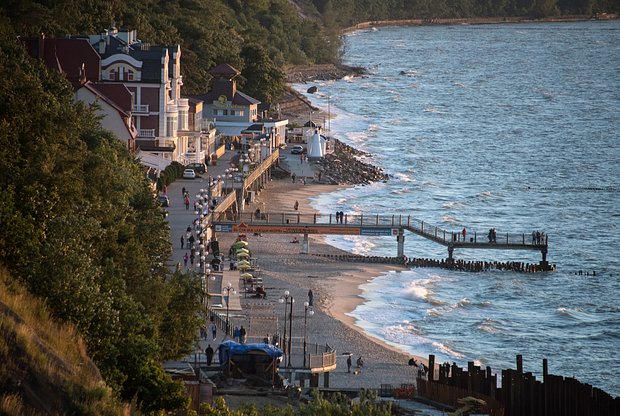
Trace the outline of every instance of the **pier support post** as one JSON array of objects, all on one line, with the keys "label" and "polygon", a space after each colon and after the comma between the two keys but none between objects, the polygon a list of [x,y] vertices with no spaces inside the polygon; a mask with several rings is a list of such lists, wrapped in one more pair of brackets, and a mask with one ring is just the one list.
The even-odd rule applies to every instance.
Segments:
[{"label": "pier support post", "polygon": [[454,247],[451,245],[449,245],[448,248],[448,256],[447,263],[451,265],[452,264],[454,263],[453,254]]},{"label": "pier support post", "polygon": [[397,257],[402,258],[404,257],[404,242],[405,240],[404,231],[403,227],[398,229],[397,242]]},{"label": "pier support post", "polygon": [[304,254],[309,254],[309,240],[308,235],[309,234],[305,233],[303,238],[302,245],[302,249],[301,253]]}]

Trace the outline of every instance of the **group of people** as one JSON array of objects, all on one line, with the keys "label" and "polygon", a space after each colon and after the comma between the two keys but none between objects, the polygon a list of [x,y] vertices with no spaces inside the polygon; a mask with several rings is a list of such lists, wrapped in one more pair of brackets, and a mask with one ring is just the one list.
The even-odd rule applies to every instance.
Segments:
[{"label": "group of people", "polygon": [[335,213],[336,223],[344,224],[344,219],[345,215],[343,211],[338,211]]},{"label": "group of people", "polygon": [[497,241],[497,235],[496,230],[495,228],[491,228],[488,233],[488,239],[489,243],[496,243]]},{"label": "group of people", "polygon": [[540,231],[533,231],[532,234],[532,244],[538,244],[536,245],[546,244],[545,235],[545,233]]},{"label": "group of people", "polygon": [[[351,373],[352,361],[352,354],[349,354],[347,360],[347,372],[350,373]],[[361,369],[364,365],[364,362],[361,355],[356,361],[356,364],[357,368]]]}]

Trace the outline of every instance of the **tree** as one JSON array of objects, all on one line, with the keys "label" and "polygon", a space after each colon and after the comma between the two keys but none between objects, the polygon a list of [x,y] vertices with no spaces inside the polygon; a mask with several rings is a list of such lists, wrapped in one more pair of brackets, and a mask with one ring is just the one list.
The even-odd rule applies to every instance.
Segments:
[{"label": "tree", "polygon": [[263,102],[270,103],[283,92],[284,80],[284,75],[280,69],[275,65],[269,57],[265,48],[257,44],[249,44],[242,48],[241,55],[244,61],[244,67],[242,71],[242,75],[246,80],[243,87],[245,92]]}]

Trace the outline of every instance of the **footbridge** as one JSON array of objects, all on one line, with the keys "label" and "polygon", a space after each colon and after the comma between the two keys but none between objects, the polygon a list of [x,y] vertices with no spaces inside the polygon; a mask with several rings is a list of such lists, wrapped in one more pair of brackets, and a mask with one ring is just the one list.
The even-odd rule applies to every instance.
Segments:
[{"label": "footbridge", "polygon": [[545,268],[550,268],[547,261],[548,239],[546,235],[542,238],[523,233],[506,233],[496,234],[469,232],[465,236],[459,231],[449,231],[409,216],[397,215],[354,215],[346,214],[338,220],[334,214],[303,214],[295,212],[286,212],[264,213],[257,211],[253,213],[235,213],[228,211],[224,212],[215,212],[212,219],[213,232],[277,234],[303,234],[302,253],[309,253],[309,235],[324,235],[328,234],[369,236],[396,236],[398,257],[404,257],[405,230],[446,247],[448,251],[448,260],[452,261],[455,248],[471,249],[520,250],[539,251],[542,257],[540,265]]}]

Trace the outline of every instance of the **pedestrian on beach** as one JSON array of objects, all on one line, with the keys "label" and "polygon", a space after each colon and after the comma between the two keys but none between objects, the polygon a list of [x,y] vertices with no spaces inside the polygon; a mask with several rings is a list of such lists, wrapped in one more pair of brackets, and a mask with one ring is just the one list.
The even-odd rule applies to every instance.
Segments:
[{"label": "pedestrian on beach", "polygon": [[246,330],[242,325],[239,331],[240,335],[240,342],[241,344],[245,344],[246,342],[247,331]]},{"label": "pedestrian on beach", "polygon": [[186,210],[189,210],[190,203],[190,199],[188,195],[185,195],[185,199],[184,200],[186,208]]},{"label": "pedestrian on beach", "polygon": [[462,231],[463,241],[466,241],[466,228],[464,227]]},{"label": "pedestrian on beach", "polygon": [[187,253],[187,251],[183,257],[184,263],[184,267],[187,268],[187,264],[188,264],[189,257]]},{"label": "pedestrian on beach", "polygon": [[292,178],[292,182],[295,183],[296,176],[295,173],[292,173],[291,178]]},{"label": "pedestrian on beach", "polygon": [[183,235],[182,234],[180,238],[181,244],[181,249],[184,249],[184,244],[185,240]]},{"label": "pedestrian on beach", "polygon": [[182,189],[182,195],[184,198],[186,193],[186,189],[184,186]]},{"label": "pedestrian on beach", "polygon": [[213,358],[214,352],[213,348],[212,348],[209,343],[205,351],[207,363],[208,366],[211,366]]},{"label": "pedestrian on beach", "polygon": [[212,339],[215,340],[216,338],[217,332],[217,328],[214,322],[211,322],[209,326],[209,329],[212,334]]},{"label": "pedestrian on beach", "polygon": [[308,292],[308,300],[309,306],[313,306],[313,293],[311,289]]},{"label": "pedestrian on beach", "polygon": [[297,212],[299,205],[299,204],[297,200],[296,200],[294,204],[294,210],[296,210]]},{"label": "pedestrian on beach", "polygon": [[236,342],[240,342],[240,338],[241,336],[240,332],[240,328],[236,326],[235,326],[233,330],[233,337]]},{"label": "pedestrian on beach", "polygon": [[352,363],[351,355],[349,355],[347,359],[347,363],[348,373],[351,373],[351,369]]}]

